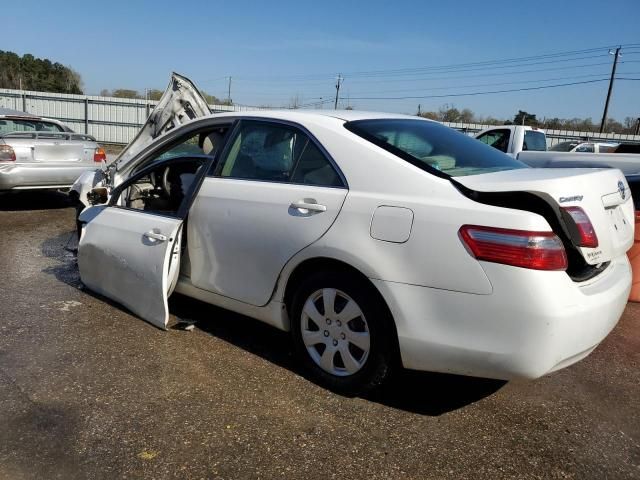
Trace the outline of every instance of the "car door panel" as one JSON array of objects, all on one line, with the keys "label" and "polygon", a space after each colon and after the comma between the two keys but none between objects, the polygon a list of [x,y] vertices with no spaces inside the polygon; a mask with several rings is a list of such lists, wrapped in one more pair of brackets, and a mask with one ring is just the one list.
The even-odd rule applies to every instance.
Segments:
[{"label": "car door panel", "polygon": [[188,227],[188,246],[191,263],[191,281],[196,287],[226,296],[252,305],[263,306],[269,301],[279,275],[286,262],[298,252],[320,238],[334,222],[341,208],[347,193],[347,189],[216,177],[206,177],[191,209]]},{"label": "car door panel", "polygon": [[173,277],[177,277],[182,226],[183,220],[180,218],[151,214],[147,212],[107,206],[94,206],[84,211],[79,221],[88,222],[84,229],[78,248],[78,264],[82,281],[90,289],[120,303],[137,315],[158,327],[165,329],[169,317],[167,299],[170,289],[175,283],[175,278],[169,278],[170,270]]}]

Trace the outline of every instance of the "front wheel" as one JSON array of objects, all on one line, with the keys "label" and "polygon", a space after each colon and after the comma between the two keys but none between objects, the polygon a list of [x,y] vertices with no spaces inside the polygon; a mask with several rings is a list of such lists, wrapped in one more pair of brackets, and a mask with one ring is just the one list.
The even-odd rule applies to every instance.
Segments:
[{"label": "front wheel", "polygon": [[393,338],[390,315],[376,291],[357,276],[341,273],[318,273],[303,281],[293,297],[291,312],[291,327],[296,353],[312,376],[319,383],[337,392],[349,395],[364,393],[382,383],[391,372]]}]

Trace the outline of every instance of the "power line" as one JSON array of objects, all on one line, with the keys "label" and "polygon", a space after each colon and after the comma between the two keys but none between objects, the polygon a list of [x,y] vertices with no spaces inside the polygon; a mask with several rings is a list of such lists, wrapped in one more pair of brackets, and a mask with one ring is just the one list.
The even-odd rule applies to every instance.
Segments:
[{"label": "power line", "polygon": [[416,99],[439,98],[471,96],[484,95],[489,94],[504,93],[524,91],[538,90],[586,84],[591,84],[609,80],[606,77],[601,79],[582,81],[535,87],[526,87],[515,89],[508,89],[489,91],[453,94],[437,95],[413,96],[391,97],[350,97],[354,100],[399,100]]},{"label": "power line", "polygon": [[[346,76],[353,77],[387,75],[410,74],[430,72],[458,71],[462,68],[473,67],[482,67],[481,69],[497,65],[503,65],[503,68],[511,66],[522,66],[546,63],[552,63],[581,60],[592,57],[594,58],[602,55],[586,57],[568,58],[558,58],[561,57],[575,57],[578,55],[600,51],[611,48],[611,46],[599,47],[531,56],[514,58],[491,60],[480,62],[473,62],[435,66],[412,67],[397,69],[347,72]],[[316,74],[294,74],[265,77],[254,77],[248,76],[243,78],[248,80],[252,79],[260,81],[281,81],[282,79],[299,80],[314,80],[331,78],[332,75],[327,73],[324,74],[318,73]],[[548,59],[550,58],[555,59],[544,62],[528,63],[533,60]],[[621,46],[632,48],[640,44],[625,44]],[[518,63],[523,65],[504,65],[506,63]]]}]

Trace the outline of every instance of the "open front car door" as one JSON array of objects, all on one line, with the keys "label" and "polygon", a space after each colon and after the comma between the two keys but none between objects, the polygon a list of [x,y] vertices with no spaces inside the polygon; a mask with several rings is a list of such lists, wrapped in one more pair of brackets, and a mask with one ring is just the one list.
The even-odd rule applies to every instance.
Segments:
[{"label": "open front car door", "polygon": [[97,205],[84,210],[79,219],[83,225],[78,250],[78,264],[82,282],[90,289],[121,304],[145,320],[162,329],[166,329],[169,316],[167,299],[172,292],[179,275],[183,225],[193,197],[213,159],[203,155],[190,155],[186,157],[153,163],[115,189],[108,205]]}]

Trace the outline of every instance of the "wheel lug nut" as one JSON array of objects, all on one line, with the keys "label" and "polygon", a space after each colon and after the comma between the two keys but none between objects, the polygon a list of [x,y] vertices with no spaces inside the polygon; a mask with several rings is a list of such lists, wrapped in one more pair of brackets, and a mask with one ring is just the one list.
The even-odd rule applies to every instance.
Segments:
[{"label": "wheel lug nut", "polygon": [[326,322],[329,326],[331,324],[331,320],[328,318],[327,317]]},{"label": "wheel lug nut", "polygon": [[338,345],[338,341],[334,339],[333,341],[333,345],[336,346]]},{"label": "wheel lug nut", "polygon": [[327,330],[324,331],[324,336],[327,337],[329,336],[329,331]]},{"label": "wheel lug nut", "polygon": [[336,326],[341,326],[341,321],[339,320],[337,320],[336,324],[338,325]]},{"label": "wheel lug nut", "polygon": [[342,340],[346,339],[346,337],[345,333],[342,333],[341,335],[341,339],[344,339]]}]

